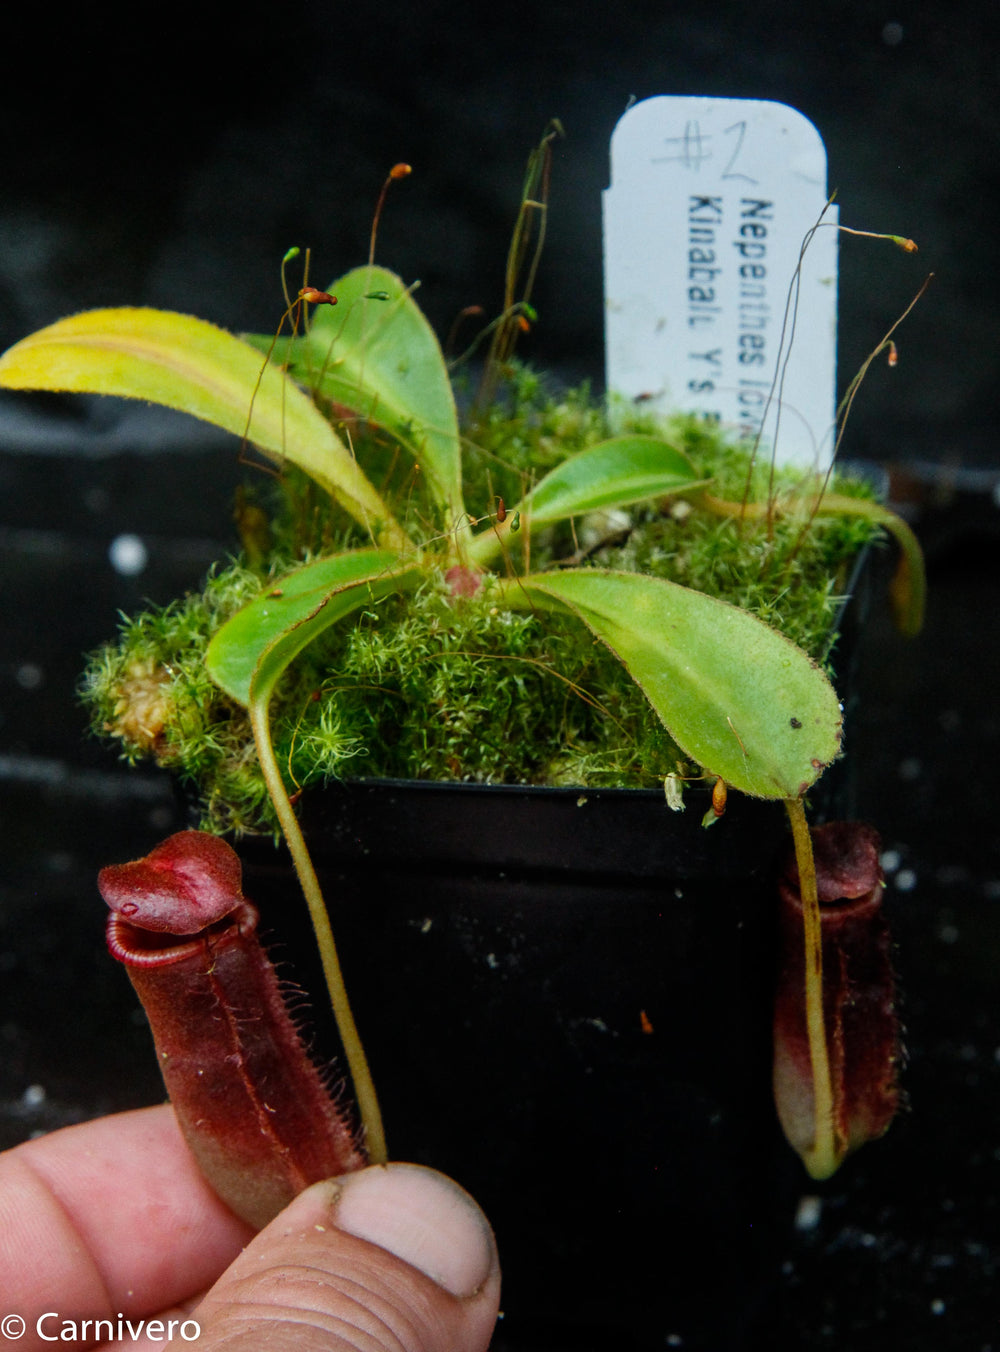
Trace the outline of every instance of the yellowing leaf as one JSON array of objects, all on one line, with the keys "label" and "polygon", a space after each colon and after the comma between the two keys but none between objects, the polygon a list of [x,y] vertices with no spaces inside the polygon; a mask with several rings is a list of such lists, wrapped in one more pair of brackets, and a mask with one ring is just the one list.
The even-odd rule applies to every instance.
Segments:
[{"label": "yellowing leaf", "polygon": [[13,389],[83,392],[148,400],[201,418],[249,440],[264,453],[296,463],[332,495],[360,522],[399,549],[409,542],[383,502],[336,434],[305,394],[276,367],[266,366],[253,347],[214,325],[189,316],[147,308],[98,309],[68,317],[25,338],[0,357],[0,386]]}]

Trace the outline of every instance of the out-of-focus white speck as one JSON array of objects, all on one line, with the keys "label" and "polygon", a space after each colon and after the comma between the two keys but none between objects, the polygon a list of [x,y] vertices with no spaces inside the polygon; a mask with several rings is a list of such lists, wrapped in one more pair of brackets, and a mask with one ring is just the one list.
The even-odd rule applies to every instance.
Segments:
[{"label": "out-of-focus white speck", "polygon": [[23,1105],[27,1108],[37,1108],[44,1104],[46,1097],[46,1092],[44,1086],[37,1084],[32,1084],[25,1089],[22,1099]]},{"label": "out-of-focus white speck", "polygon": [[794,1224],[796,1229],[802,1232],[807,1232],[816,1228],[820,1221],[822,1212],[822,1199],[819,1195],[805,1194],[799,1200],[795,1216]]},{"label": "out-of-focus white speck", "polygon": [[108,550],[108,555],[112,568],[122,576],[136,576],[145,570],[148,560],[148,551],[144,543],[138,536],[131,534],[122,534],[113,539]]},{"label": "out-of-focus white speck", "polygon": [[40,666],[32,662],[21,663],[16,671],[15,678],[19,686],[25,690],[34,690],[41,686],[44,680],[44,671]]},{"label": "out-of-focus white speck", "polygon": [[914,870],[910,869],[900,869],[896,874],[894,880],[894,885],[897,890],[903,892],[907,892],[911,891],[915,888],[917,881],[917,876]]}]

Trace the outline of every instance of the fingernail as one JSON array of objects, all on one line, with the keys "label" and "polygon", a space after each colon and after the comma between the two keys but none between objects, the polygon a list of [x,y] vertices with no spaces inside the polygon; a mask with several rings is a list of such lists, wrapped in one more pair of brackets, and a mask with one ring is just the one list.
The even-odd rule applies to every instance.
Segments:
[{"label": "fingernail", "polygon": [[348,1174],[337,1180],[330,1218],[339,1229],[380,1246],[415,1267],[453,1295],[468,1298],[480,1291],[497,1264],[495,1241],[485,1216],[470,1196],[449,1178],[423,1166],[393,1163]]}]

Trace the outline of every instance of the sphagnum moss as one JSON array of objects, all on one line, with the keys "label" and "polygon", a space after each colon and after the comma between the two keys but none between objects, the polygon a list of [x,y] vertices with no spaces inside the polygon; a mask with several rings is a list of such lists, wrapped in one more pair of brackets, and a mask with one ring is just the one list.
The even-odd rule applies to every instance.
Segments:
[{"label": "sphagnum moss", "polygon": [[[676,772],[683,759],[646,700],[613,655],[578,624],[505,609],[488,574],[472,597],[456,597],[443,575],[432,575],[416,592],[372,603],[354,624],[335,626],[298,659],[286,676],[273,705],[274,745],[291,785],[302,788],[345,776],[647,787]],[[240,560],[211,573],[202,592],[123,622],[118,641],[90,656],[82,692],[96,732],[117,739],[126,760],[150,757],[186,779],[200,793],[203,825],[217,831],[274,830],[274,818],[255,756],[248,718],[208,677],[203,660],[210,637],[229,616],[294,567],[324,551],[360,541],[358,529],[303,477],[291,472],[277,491],[256,487],[240,496],[246,550]],[[663,425],[620,409],[615,415],[619,429],[668,435],[704,473],[714,500],[779,503],[771,519],[739,520],[710,509],[712,501],[695,494],[592,517],[553,529],[532,544],[531,568],[590,562],[603,568],[651,573],[730,601],[772,624],[818,660],[826,659],[848,566],[876,529],[863,517],[827,516],[809,522],[804,510],[783,510],[802,489],[801,475],[780,470],[772,485],[770,463],[727,441],[716,429],[688,417]],[[500,498],[516,502],[550,467],[608,436],[607,418],[585,387],[552,397],[537,374],[515,366],[504,398],[469,428],[464,459],[466,500],[483,516],[496,511]],[[382,484],[389,486],[401,520],[435,526],[420,486],[373,430],[353,429],[351,435],[376,438],[366,463],[385,449]],[[839,478],[837,493],[871,497],[868,486]],[[516,546],[501,571],[519,573],[526,563]]]}]

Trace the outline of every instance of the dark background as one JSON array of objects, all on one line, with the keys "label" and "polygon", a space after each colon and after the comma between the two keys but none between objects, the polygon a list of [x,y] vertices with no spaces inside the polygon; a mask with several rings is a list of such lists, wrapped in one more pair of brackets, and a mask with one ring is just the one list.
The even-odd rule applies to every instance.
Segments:
[{"label": "dark background", "polygon": [[[525,157],[552,115],[567,129],[555,153],[549,239],[536,298],[541,320],[524,353],[568,378],[601,376],[600,190],[607,184],[607,138],[630,98],[677,92],[780,99],[802,110],[823,134],[844,224],[914,236],[917,259],[853,239],[841,244],[841,386],[932,270],[936,280],[899,336],[900,367],[874,370],[856,405],[847,454],[891,467],[894,499],[910,514],[928,550],[931,596],[926,635],[905,646],[877,609],[862,650],[861,703],[848,743],[859,772],[859,812],[879,825],[896,865],[890,899],[904,983],[911,1109],[886,1138],[825,1187],[817,1226],[788,1232],[785,1265],[773,1278],[770,1346],[863,1350],[888,1345],[983,1351],[1000,1348],[997,1293],[1000,1043],[995,1011],[1000,881],[992,782],[998,741],[996,608],[997,492],[997,22],[991,6],[825,4],[803,16],[799,6],[513,4],[488,10],[448,4],[171,7],[137,32],[132,11],[81,6],[46,25],[23,9],[4,19],[11,76],[0,89],[0,337],[3,346],[60,315],[89,306],[144,303],[191,311],[232,328],[268,328],[281,311],[277,263],[290,244],[312,245],[319,283],[364,259],[373,204],[388,166],[407,159],[415,173],[393,191],[380,236],[379,261],[422,284],[421,301],[441,332],[467,303],[496,309]],[[128,774],[84,734],[73,692],[82,653],[114,632],[117,611],[181,593],[228,544],[235,448],[209,431],[141,406],[6,397],[0,416],[0,1144],[91,1114],[156,1099],[159,1085],[120,975],[103,956],[96,867],[143,851],[180,820],[168,786],[149,772]],[[121,532],[141,536],[150,557],[141,575],[123,578],[108,564],[108,545]]]}]

